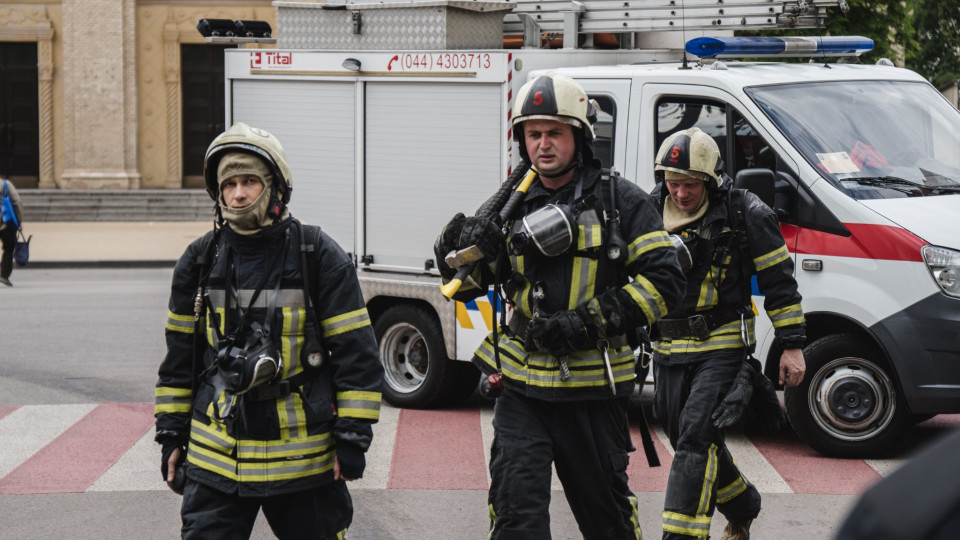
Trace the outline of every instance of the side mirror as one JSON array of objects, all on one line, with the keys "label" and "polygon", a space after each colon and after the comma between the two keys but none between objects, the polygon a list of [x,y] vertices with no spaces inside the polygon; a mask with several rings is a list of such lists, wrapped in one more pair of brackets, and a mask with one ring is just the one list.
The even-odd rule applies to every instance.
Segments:
[{"label": "side mirror", "polygon": [[745,189],[755,194],[766,204],[771,208],[775,208],[775,175],[770,169],[758,168],[740,170],[737,174],[732,187],[739,189]]}]

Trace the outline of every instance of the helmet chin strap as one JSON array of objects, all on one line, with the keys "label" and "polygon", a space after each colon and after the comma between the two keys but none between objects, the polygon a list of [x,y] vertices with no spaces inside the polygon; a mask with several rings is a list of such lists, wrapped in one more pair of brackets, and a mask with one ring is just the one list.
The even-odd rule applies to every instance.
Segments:
[{"label": "helmet chin strap", "polygon": [[544,178],[551,179],[557,178],[565,175],[571,171],[579,166],[578,162],[574,161],[569,165],[561,171],[553,174],[547,174],[541,171],[539,173],[540,176]]}]

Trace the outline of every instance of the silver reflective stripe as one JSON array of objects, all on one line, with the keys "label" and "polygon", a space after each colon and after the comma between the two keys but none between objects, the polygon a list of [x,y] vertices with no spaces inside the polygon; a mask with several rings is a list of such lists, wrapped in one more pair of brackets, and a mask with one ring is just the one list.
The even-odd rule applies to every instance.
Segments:
[{"label": "silver reflective stripe", "polygon": [[710,518],[708,515],[705,520],[701,519],[688,517],[678,513],[664,511],[662,524],[664,532],[669,532],[683,534],[699,538],[706,538],[710,529]]},{"label": "silver reflective stripe", "polygon": [[717,495],[717,503],[719,504],[727,502],[738,496],[746,490],[748,486],[748,482],[740,475],[734,482],[718,490]]},{"label": "silver reflective stripe", "polygon": [[277,405],[281,431],[282,436],[293,438],[299,438],[307,435],[304,431],[306,422],[305,415],[299,394],[292,392],[284,398],[278,400]]},{"label": "silver reflective stripe", "polygon": [[707,462],[701,492],[699,505],[697,511],[697,517],[706,516],[709,509],[714,486],[717,479],[718,462],[717,453],[717,445],[711,444],[708,448]]},{"label": "silver reflective stripe", "polygon": [[275,481],[299,478],[321,474],[333,468],[335,452],[331,451],[320,455],[307,458],[272,462],[258,462],[252,463],[240,462],[238,472],[240,481],[257,482]]},{"label": "silver reflective stripe", "polygon": [[666,306],[662,297],[652,284],[643,276],[637,275],[632,282],[627,285],[624,289],[637,304],[649,321],[653,322],[662,318],[666,313]]},{"label": "silver reflective stripe", "polygon": [[285,361],[284,366],[283,378],[288,378],[297,371],[300,360],[300,353],[304,340],[304,326],[306,318],[305,308],[288,308],[284,307],[281,311],[283,318],[282,322],[281,343],[281,354]]},{"label": "silver reflective stripe", "polygon": [[804,322],[803,310],[799,304],[794,304],[784,308],[768,311],[767,313],[774,327],[777,328],[794,324],[799,324]]},{"label": "silver reflective stripe", "polygon": [[755,269],[758,271],[765,269],[781,262],[789,258],[789,253],[785,245],[769,253],[753,259]]},{"label": "silver reflective stripe", "polygon": [[234,439],[227,434],[225,430],[217,429],[216,424],[208,425],[204,424],[195,419],[191,420],[191,439],[217,449],[225,453],[232,453],[236,443]]},{"label": "silver reflective stripe", "polygon": [[[302,289],[281,289],[278,294],[277,305],[287,307],[304,307],[304,301]],[[209,290],[208,294],[212,305],[216,308],[225,308],[225,292],[219,289],[217,290]],[[272,291],[263,290],[258,296],[252,307],[265,309],[268,305],[269,300],[272,295]],[[239,292],[239,304],[245,310],[250,303],[250,300],[253,296],[255,290],[251,289],[244,289]]]},{"label": "silver reflective stripe", "polygon": [[579,227],[579,231],[577,243],[577,249],[582,250],[594,248],[600,246],[602,243],[602,232],[599,224],[593,225],[581,225]]},{"label": "silver reflective stripe", "polygon": [[370,325],[370,319],[366,308],[362,308],[328,318],[322,321],[321,320],[322,334],[324,338],[342,334],[352,330]]},{"label": "silver reflective stripe", "polygon": [[309,438],[286,441],[259,441],[245,440],[238,442],[238,460],[260,460],[283,459],[313,454],[328,450],[331,445],[331,438],[330,433],[319,436],[314,436]]},{"label": "silver reflective stripe", "polygon": [[643,254],[658,248],[666,248],[673,249],[673,245],[665,231],[660,230],[646,234],[634,240],[628,247],[628,255],[626,263],[628,265],[632,263]]},{"label": "silver reflective stripe", "polygon": [[194,333],[194,317],[192,314],[188,315],[181,315],[168,311],[168,315],[165,327],[167,330],[184,333]]},{"label": "silver reflective stripe", "polygon": [[574,257],[571,278],[571,287],[568,305],[568,309],[574,309],[580,304],[593,297],[595,281],[592,276],[596,271],[597,261],[589,258],[579,257]]},{"label": "silver reflective stripe", "polygon": [[191,444],[188,449],[188,453],[187,460],[192,464],[196,465],[201,468],[208,470],[232,480],[237,480],[237,462],[228,456],[217,454],[208,450]]}]

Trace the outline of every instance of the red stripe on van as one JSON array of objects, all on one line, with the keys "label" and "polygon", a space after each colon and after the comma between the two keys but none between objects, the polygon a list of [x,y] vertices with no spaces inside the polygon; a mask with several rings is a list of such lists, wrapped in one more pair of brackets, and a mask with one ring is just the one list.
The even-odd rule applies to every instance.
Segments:
[{"label": "red stripe on van", "polygon": [[461,490],[486,490],[488,486],[481,428],[480,411],[475,408],[471,410],[446,410],[438,411],[402,409],[399,414],[393,457],[387,489],[438,489]]},{"label": "red stripe on van", "polygon": [[860,495],[882,478],[880,475],[863,460],[828,458],[818,453],[791,434],[778,436],[774,439],[760,436],[748,436],[758,450],[783,479],[795,494]]},{"label": "red stripe on van", "polygon": [[153,403],[110,403],[100,405],[23,463],[0,480],[0,494],[76,493],[83,492],[88,488],[129,450],[154,424]]},{"label": "red stripe on van", "polygon": [[847,237],[781,223],[780,227],[790,252],[799,255],[816,255],[916,262],[922,262],[920,248],[928,243],[901,227],[884,225],[844,223],[844,226],[851,232],[851,236]]},{"label": "red stripe on van", "polygon": [[4,418],[6,416],[19,408],[19,406],[0,406],[0,419]]}]

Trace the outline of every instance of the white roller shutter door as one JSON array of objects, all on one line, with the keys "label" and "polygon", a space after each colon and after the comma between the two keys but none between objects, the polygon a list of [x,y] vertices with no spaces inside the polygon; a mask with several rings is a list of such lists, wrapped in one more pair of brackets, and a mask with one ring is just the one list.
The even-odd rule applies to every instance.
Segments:
[{"label": "white roller shutter door", "polygon": [[442,228],[457,211],[471,216],[483,201],[493,194],[505,177],[505,166],[501,156],[506,129],[501,107],[502,86],[495,84],[393,83],[370,82],[366,87],[366,133],[365,254],[373,256],[375,266],[400,267],[422,272],[426,260],[433,259],[433,243]]},{"label": "white roller shutter door", "polygon": [[355,84],[351,82],[246,80],[234,80],[232,92],[234,122],[244,122],[271,132],[283,144],[293,176],[293,191],[290,206],[292,214],[306,223],[319,225],[348,252],[355,253],[355,122]]}]

